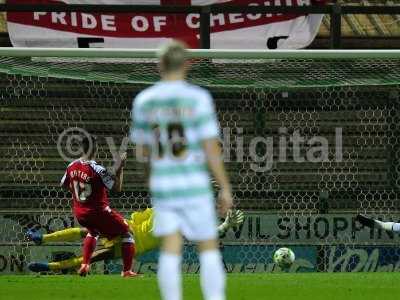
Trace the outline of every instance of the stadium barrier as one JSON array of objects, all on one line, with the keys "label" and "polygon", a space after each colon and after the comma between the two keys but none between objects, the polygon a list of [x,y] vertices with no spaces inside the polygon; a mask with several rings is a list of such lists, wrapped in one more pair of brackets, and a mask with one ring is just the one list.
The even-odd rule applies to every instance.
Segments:
[{"label": "stadium barrier", "polygon": [[400,5],[370,5],[366,6],[350,5],[343,4],[339,2],[335,3],[317,6],[277,6],[273,5],[269,6],[243,6],[221,5],[195,6],[143,5],[87,5],[77,4],[73,5],[57,4],[46,5],[34,4],[0,4],[0,12],[101,12],[108,12],[112,13],[123,12],[148,13],[196,13],[200,14],[200,43],[202,49],[210,49],[210,18],[211,14],[224,13],[237,13],[258,14],[265,13],[312,14],[330,14],[330,39],[331,48],[336,49],[341,48],[342,41],[342,17],[351,14],[379,14],[396,15],[400,14]]}]

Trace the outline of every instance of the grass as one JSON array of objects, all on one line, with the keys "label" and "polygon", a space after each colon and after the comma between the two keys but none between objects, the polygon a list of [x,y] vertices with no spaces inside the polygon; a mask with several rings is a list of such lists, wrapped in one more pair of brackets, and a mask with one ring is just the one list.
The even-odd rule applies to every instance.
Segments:
[{"label": "grass", "polygon": [[[227,300],[255,300],[272,299],[287,300],[293,299],[301,300],[360,299],[366,300],[371,299],[392,299],[400,294],[400,273],[328,273],[288,274],[229,274],[228,279]],[[76,276],[0,276],[0,300],[7,300],[27,299],[34,300],[54,300],[75,299],[84,300],[88,299],[103,300],[125,299],[146,300],[160,299],[157,287],[156,277],[152,275],[147,275],[141,278],[123,279],[118,276],[95,275],[84,278]],[[193,300],[202,300],[199,284],[199,275],[184,275],[184,299]]]}]

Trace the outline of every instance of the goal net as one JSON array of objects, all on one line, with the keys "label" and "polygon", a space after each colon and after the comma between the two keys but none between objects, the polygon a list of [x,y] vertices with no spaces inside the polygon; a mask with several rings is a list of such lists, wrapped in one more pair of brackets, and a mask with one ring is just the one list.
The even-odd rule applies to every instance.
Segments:
[{"label": "goal net", "polygon": [[[189,81],[208,88],[214,96],[221,127],[221,139],[224,149],[224,158],[232,181],[236,206],[245,212],[246,218],[242,226],[232,229],[220,240],[227,272],[272,272],[281,271],[272,263],[272,253],[277,247],[290,246],[298,257],[290,272],[335,271],[396,271],[400,269],[398,244],[400,236],[364,228],[353,219],[358,212],[387,220],[400,221],[400,144],[400,51],[386,51],[207,51],[193,50]],[[69,160],[77,158],[76,139],[84,130],[99,136],[99,161],[106,166],[112,163],[111,149],[127,146],[130,155],[125,174],[124,192],[110,194],[112,206],[129,217],[131,213],[151,206],[142,165],[135,161],[133,145],[128,144],[132,98],[140,91],[158,80],[156,51],[128,50],[89,50],[13,49],[0,49],[0,135],[0,273],[26,273],[28,262],[60,260],[80,255],[80,241],[72,241],[35,245],[24,238],[30,228],[45,233],[78,226],[71,213],[70,193],[59,188],[59,182]],[[151,252],[139,258],[136,268],[142,272],[155,272],[157,253]],[[185,247],[184,271],[198,272],[198,263],[192,244]],[[120,262],[115,259],[95,264],[98,273],[119,272]]]}]

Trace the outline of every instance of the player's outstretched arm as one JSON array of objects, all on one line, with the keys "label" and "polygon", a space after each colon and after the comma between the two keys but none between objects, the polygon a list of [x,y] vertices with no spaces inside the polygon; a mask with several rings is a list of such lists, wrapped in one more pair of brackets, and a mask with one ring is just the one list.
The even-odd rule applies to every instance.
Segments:
[{"label": "player's outstretched arm", "polygon": [[125,166],[127,157],[127,153],[125,152],[120,156],[118,156],[115,162],[114,170],[115,174],[115,181],[112,189],[117,192],[118,192],[122,191],[123,177],[123,170]]},{"label": "player's outstretched arm", "polygon": [[218,233],[220,236],[224,234],[225,234],[228,229],[236,226],[240,226],[243,223],[244,219],[244,213],[240,210],[229,210],[227,214],[226,213],[225,221],[221,224],[218,227]]},{"label": "player's outstretched arm", "polygon": [[219,197],[221,211],[223,214],[227,213],[229,209],[233,206],[233,200],[231,191],[231,187],[225,169],[221,155],[221,148],[218,139],[212,138],[203,141],[203,148],[206,154],[208,165],[212,173],[220,188]]},{"label": "player's outstretched arm", "polygon": [[367,227],[371,228],[382,229],[387,231],[400,232],[400,223],[390,222],[385,222],[375,219],[366,216],[364,215],[360,214],[356,216],[356,220],[361,224]]}]

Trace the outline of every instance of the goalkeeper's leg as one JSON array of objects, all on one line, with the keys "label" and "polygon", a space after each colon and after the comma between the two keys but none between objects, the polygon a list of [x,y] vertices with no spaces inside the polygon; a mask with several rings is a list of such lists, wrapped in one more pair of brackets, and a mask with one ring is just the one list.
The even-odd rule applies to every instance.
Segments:
[{"label": "goalkeeper's leg", "polygon": [[62,230],[49,234],[42,234],[40,231],[30,230],[26,233],[29,240],[33,241],[37,245],[55,242],[71,242],[81,240],[87,234],[87,230],[83,228],[75,227],[77,228],[69,228]]},{"label": "goalkeeper's leg", "polygon": [[[60,261],[52,262],[33,262],[28,265],[29,270],[36,272],[55,272],[67,269],[76,269],[80,267],[83,261],[83,256],[78,256],[80,257],[75,257],[68,259]],[[107,248],[105,249],[101,249],[94,252],[91,259],[92,262],[96,262],[101,261],[106,259],[110,259],[114,258],[114,248]]]},{"label": "goalkeeper's leg", "polygon": [[357,215],[356,220],[366,227],[373,228],[382,229],[388,231],[396,232],[400,232],[400,223],[390,222],[385,222],[375,219],[359,214]]}]

